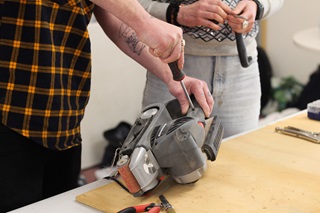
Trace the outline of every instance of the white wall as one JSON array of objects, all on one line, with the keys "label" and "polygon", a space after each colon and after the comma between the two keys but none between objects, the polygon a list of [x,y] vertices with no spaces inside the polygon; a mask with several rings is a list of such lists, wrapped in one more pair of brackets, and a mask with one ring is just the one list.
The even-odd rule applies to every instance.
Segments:
[{"label": "white wall", "polygon": [[318,26],[320,25],[320,15],[319,11],[320,7],[320,0],[285,0],[283,7],[274,15],[267,19],[266,40],[266,51],[272,64],[274,75],[278,77],[282,77],[291,75],[293,76],[302,83],[307,83],[309,76],[315,70],[320,62],[320,54],[315,54],[300,47],[294,45],[292,38],[293,34],[301,30]]},{"label": "white wall", "polygon": [[98,24],[94,22],[89,24],[89,31],[91,39],[92,51],[92,74],[91,95],[81,127],[83,141],[82,164],[82,168],[88,168],[96,165],[101,162],[107,142],[103,137],[103,132],[108,129],[115,127],[121,121],[125,121],[132,124],[140,113],[141,107],[142,94],[145,80],[145,69],[123,53],[107,38]]}]

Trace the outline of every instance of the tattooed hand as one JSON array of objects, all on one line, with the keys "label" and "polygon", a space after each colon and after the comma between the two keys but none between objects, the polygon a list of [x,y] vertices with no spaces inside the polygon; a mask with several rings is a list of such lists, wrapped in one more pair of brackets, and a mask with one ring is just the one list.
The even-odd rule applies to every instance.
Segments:
[{"label": "tattooed hand", "polygon": [[146,20],[149,24],[149,28],[144,31],[139,31],[139,33],[136,31],[140,40],[149,46],[150,52],[153,56],[158,57],[165,63],[169,63],[178,60],[178,64],[180,69],[182,69],[184,61],[184,48],[182,44],[182,29],[173,25],[169,24],[158,19],[153,17],[151,17]]}]

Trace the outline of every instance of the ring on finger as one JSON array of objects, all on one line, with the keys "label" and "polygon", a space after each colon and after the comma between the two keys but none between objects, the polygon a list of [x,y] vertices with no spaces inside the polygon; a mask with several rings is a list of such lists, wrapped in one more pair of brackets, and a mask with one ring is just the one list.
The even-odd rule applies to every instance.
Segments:
[{"label": "ring on finger", "polygon": [[184,47],[186,43],[184,39],[182,39],[181,42],[181,46]]},{"label": "ring on finger", "polygon": [[247,20],[244,20],[242,23],[242,29],[246,29],[247,28],[249,24]]}]

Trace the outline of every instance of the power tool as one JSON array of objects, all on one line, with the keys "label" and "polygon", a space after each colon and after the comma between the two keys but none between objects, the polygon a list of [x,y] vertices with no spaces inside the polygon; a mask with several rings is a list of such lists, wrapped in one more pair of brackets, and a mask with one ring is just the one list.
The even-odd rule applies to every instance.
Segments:
[{"label": "power tool", "polygon": [[182,115],[179,103],[176,98],[166,103],[160,103],[152,104],[144,108],[141,113],[132,126],[122,146],[119,150],[115,159],[118,171],[130,193],[135,197],[140,197],[157,186],[164,177],[171,176],[173,180],[180,184],[186,184],[196,182],[202,177],[206,170],[207,166],[207,160],[213,161],[216,159],[223,136],[223,127],[217,116],[212,116],[206,119],[201,108],[192,96],[192,101],[195,107],[190,109],[186,115]]}]

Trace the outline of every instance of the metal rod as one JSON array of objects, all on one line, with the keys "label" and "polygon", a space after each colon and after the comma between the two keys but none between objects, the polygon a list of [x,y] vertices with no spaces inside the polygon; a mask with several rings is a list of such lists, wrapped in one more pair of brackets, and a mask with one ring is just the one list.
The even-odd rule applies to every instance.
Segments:
[{"label": "metal rod", "polygon": [[185,86],[184,82],[181,80],[180,82],[184,92],[187,98],[192,109],[193,111],[195,109],[190,97]]}]

